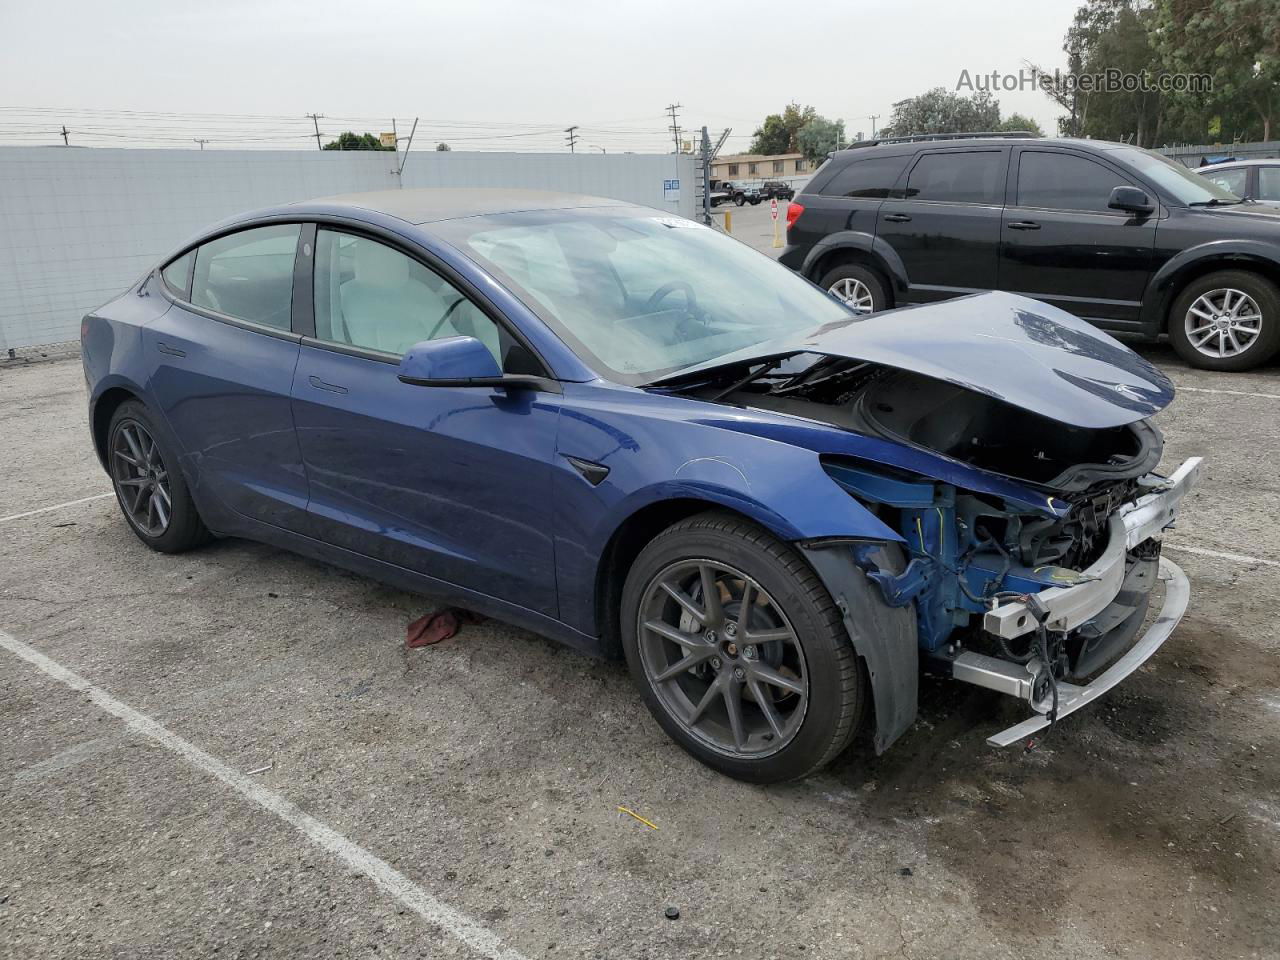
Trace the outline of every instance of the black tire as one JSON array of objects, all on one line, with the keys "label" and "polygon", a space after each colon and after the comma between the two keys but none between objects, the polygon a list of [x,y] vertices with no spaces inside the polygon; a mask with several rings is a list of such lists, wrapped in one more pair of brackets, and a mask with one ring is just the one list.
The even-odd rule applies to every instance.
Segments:
[{"label": "black tire", "polygon": [[[1168,319],[1168,331],[1171,343],[1180,357],[1193,366],[1204,369],[1232,372],[1249,370],[1267,362],[1280,350],[1280,293],[1273,282],[1257,274],[1242,270],[1222,270],[1198,278],[1187,285],[1174,300]],[[1211,296],[1219,290],[1240,291],[1253,300],[1261,316],[1257,332],[1240,351],[1224,356],[1212,356],[1203,352],[1194,345],[1186,327],[1192,306],[1203,296]]]},{"label": "black tire", "polygon": [[[805,777],[826,765],[847,747],[858,730],[868,697],[865,671],[849,640],[840,613],[815,573],[796,551],[761,528],[729,513],[707,512],[675,524],[660,534],[643,549],[629,571],[623,590],[621,636],[630,671],[650,712],[671,738],[702,763],[737,779],[758,783],[775,783]],[[642,659],[640,621],[646,601],[666,572],[682,563],[700,560],[727,565],[755,581],[771,609],[778,608],[792,628],[795,644],[803,658],[807,697],[802,711],[798,707],[788,720],[798,724],[780,748],[761,756],[730,755],[736,751],[718,748],[693,731],[663,700]],[[762,714],[744,692],[739,708]],[[748,636],[729,633],[725,623],[720,636]],[[744,646],[738,653],[746,657],[753,648]],[[731,660],[724,660],[723,669],[731,668]]]},{"label": "black tire", "polygon": [[[176,453],[146,406],[138,401],[127,401],[119,406],[112,416],[107,437],[108,472],[112,479],[118,503],[129,527],[141,541],[154,550],[166,553],[182,552],[207,542],[211,535],[202,521],[183,476]],[[127,445],[125,433],[132,428],[134,438],[144,435],[137,432],[138,426],[154,444],[154,461],[160,465],[168,494],[167,520],[162,530],[147,530],[132,513],[128,502],[137,487],[127,485],[141,479],[130,475],[142,472],[135,466],[122,462],[115,452],[119,443]],[[158,496],[151,491],[150,498]]]},{"label": "black tire", "polygon": [[761,198],[756,197],[749,202],[753,205],[759,205],[761,202]]},{"label": "black tire", "polygon": [[841,296],[833,291],[833,287],[845,281],[862,284],[870,295],[871,303],[870,309],[861,312],[877,312],[886,308],[889,304],[885,281],[881,274],[872,268],[859,263],[845,263],[837,266],[826,272],[818,282],[819,286],[835,295]]},{"label": "black tire", "polygon": [[734,204],[740,207],[744,205],[746,201],[744,195],[737,195],[734,199]]}]

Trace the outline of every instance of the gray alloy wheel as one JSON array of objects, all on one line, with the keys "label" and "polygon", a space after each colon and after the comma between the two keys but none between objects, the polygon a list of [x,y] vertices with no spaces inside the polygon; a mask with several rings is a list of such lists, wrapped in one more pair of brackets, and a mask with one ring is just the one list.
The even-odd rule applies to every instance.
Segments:
[{"label": "gray alloy wheel", "polygon": [[1247,292],[1228,287],[1213,289],[1201,294],[1189,305],[1184,318],[1184,328],[1188,342],[1199,352],[1209,357],[1221,359],[1239,356],[1251,348],[1258,340],[1264,319],[1260,306]]},{"label": "gray alloy wheel", "polygon": [[152,538],[160,538],[168,530],[173,510],[173,503],[168,470],[155,439],[143,424],[134,419],[122,419],[115,425],[110,444],[111,474],[121,506],[130,522],[141,532]]},{"label": "gray alloy wheel", "polygon": [[755,579],[726,563],[705,559],[690,559],[672,563],[653,576],[643,591],[636,625],[641,665],[662,705],[690,736],[727,758],[752,760],[766,757],[788,746],[802,725],[808,705],[809,682],[805,657],[795,630],[785,613]]},{"label": "gray alloy wheel", "polygon": [[838,280],[829,287],[828,292],[840,299],[857,313],[870,313],[874,311],[875,307],[874,297],[871,291],[863,281],[857,278],[847,277]]}]

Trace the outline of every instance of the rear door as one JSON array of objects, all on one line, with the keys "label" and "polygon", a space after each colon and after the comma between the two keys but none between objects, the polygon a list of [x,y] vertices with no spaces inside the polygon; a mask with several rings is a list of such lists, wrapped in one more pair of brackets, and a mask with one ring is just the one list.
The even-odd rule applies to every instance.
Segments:
[{"label": "rear door", "polygon": [[[793,245],[812,245],[844,231],[863,234],[868,249],[875,235],[877,213],[905,167],[909,155],[874,155],[859,159],[854,159],[844,163],[822,182],[812,184],[801,197],[804,213],[787,231],[787,243]],[[813,275],[812,280],[821,284],[822,277]]]},{"label": "rear door", "polygon": [[[1149,189],[1103,159],[1060,148],[1018,147],[1015,154],[1008,206],[1005,210],[1000,250],[1000,289],[1040,299],[1089,319],[1102,319],[1120,323],[1139,321],[1143,294],[1151,272],[1158,219],[1158,200]],[[1146,217],[1107,208],[1111,192],[1116,185],[1142,188],[1157,206],[1156,212]]]},{"label": "rear door", "polygon": [[305,529],[307,486],[290,407],[290,389],[299,351],[299,337],[291,331],[292,289],[298,248],[302,245],[299,223],[266,225],[242,230],[209,241],[168,264],[162,271],[163,289],[175,305],[142,332],[150,370],[150,388],[182,446],[188,474],[197,481],[199,493],[248,518],[293,530]]},{"label": "rear door", "polygon": [[309,511],[313,536],[337,546],[553,616],[557,610],[549,496],[559,410],[558,398],[528,390],[413,386],[398,381],[398,361],[407,348],[423,340],[464,335],[479,338],[509,372],[528,373],[529,354],[496,315],[486,311],[473,295],[418,258],[370,236],[322,226],[316,234],[313,295],[314,321],[303,340],[293,390],[293,410],[303,457],[310,480]]},{"label": "rear door", "polygon": [[908,280],[907,302],[927,302],[997,288],[1001,215],[1009,155],[1008,147],[933,149],[918,154],[903,183],[880,208],[876,236],[896,252]]}]

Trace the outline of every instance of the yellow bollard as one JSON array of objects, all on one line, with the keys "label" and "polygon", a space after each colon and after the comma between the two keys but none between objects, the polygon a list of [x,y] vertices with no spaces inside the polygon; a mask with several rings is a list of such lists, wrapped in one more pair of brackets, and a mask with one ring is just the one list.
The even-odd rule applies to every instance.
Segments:
[{"label": "yellow bollard", "polygon": [[732,233],[732,215],[731,211],[726,211],[724,215],[724,221],[725,219],[724,228],[726,233]]},{"label": "yellow bollard", "polygon": [[778,220],[775,215],[773,222],[773,248],[781,248],[783,245],[780,234]]}]

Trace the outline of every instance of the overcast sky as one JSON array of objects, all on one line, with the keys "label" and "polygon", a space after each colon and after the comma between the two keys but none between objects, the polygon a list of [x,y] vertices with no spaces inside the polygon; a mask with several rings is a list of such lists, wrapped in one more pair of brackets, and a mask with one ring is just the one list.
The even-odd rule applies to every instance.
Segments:
[{"label": "overcast sky", "polygon": [[[54,133],[65,122],[74,145],[196,147],[191,138],[206,137],[210,147],[307,146],[308,112],[322,112],[321,131],[389,129],[389,118],[422,118],[415,148],[447,139],[455,149],[564,149],[563,127],[578,123],[583,146],[656,152],[670,144],[664,107],[679,102],[682,127],[734,128],[726,152],[744,149],[763,116],[794,100],[845,121],[848,133],[871,132],[871,113],[886,123],[893,102],[939,85],[954,90],[962,71],[1016,73],[1027,60],[1050,67],[1063,65],[1062,40],[1079,0],[811,0],[807,3],[533,0],[375,0],[340,2],[325,0],[51,0],[0,0],[0,143],[62,142]],[[997,93],[1003,111],[1029,114],[1051,135],[1057,111],[1041,93]]]}]

